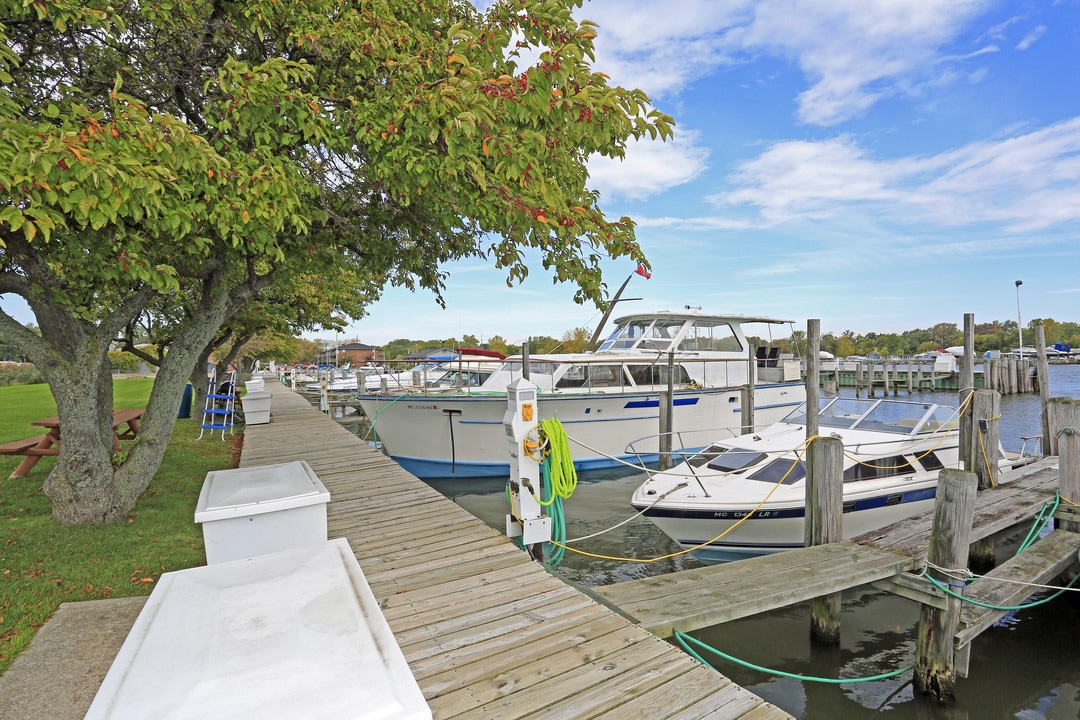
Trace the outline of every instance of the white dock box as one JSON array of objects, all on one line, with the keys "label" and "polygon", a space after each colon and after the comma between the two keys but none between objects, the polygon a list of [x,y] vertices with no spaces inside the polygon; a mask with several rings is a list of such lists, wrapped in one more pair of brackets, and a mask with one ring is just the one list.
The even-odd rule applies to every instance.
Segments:
[{"label": "white dock box", "polygon": [[241,399],[241,404],[244,414],[244,422],[248,425],[264,424],[269,423],[270,409],[272,398],[272,394],[268,391],[249,391]]},{"label": "white dock box", "polygon": [[305,461],[208,472],[202,487],[194,518],[196,523],[201,523],[208,564],[237,560],[327,541],[326,507],[331,495]]},{"label": "white dock box", "polygon": [[304,717],[325,720],[429,720],[432,714],[346,540],[339,539],[317,545],[238,561],[162,574],[105,678],[85,717],[89,720],[126,720],[138,718],[201,718],[207,720],[293,720]]},{"label": "white dock box", "polygon": [[264,378],[260,376],[261,377],[253,378],[245,382],[245,388],[248,393],[255,391],[256,392],[265,390],[265,385]]}]

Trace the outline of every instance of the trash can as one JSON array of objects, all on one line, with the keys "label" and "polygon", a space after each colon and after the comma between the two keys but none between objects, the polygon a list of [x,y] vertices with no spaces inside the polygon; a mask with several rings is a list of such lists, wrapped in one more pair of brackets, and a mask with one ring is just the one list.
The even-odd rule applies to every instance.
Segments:
[{"label": "trash can", "polygon": [[180,419],[186,419],[191,417],[193,387],[191,383],[188,383],[185,387],[177,417]]}]

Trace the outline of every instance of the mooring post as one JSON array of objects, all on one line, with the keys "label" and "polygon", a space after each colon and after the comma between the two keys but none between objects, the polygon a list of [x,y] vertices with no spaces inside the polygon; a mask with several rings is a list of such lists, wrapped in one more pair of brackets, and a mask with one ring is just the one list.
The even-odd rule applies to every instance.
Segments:
[{"label": "mooring post", "polygon": [[[1070,504],[1080,503],[1080,400],[1059,397],[1050,399],[1051,417],[1055,424],[1049,429],[1056,439],[1059,461],[1059,489],[1063,500]],[[1080,533],[1080,522],[1068,521],[1059,521],[1059,528]]]},{"label": "mooring post", "polygon": [[[805,500],[806,510],[804,543],[809,547],[842,540],[843,482],[843,442],[837,437],[815,437],[806,449],[807,476],[805,486]],[[811,636],[814,640],[830,643],[840,643],[841,593],[836,592],[814,598],[811,602]]]},{"label": "mooring post", "polygon": [[669,351],[667,366],[667,389],[660,392],[658,453],[659,451],[658,470],[663,471],[671,468],[672,464],[674,380],[674,353]]},{"label": "mooring post", "polygon": [[972,434],[970,440],[970,452],[974,463],[969,469],[978,476],[978,490],[984,490],[996,485],[999,473],[998,460],[998,447],[1000,443],[1000,394],[991,390],[976,390],[972,399]]},{"label": "mooring post", "polygon": [[[927,574],[940,581],[962,590],[968,554],[970,532],[973,519],[978,480],[974,473],[946,468],[940,470],[927,558],[928,562]],[[948,596],[945,610],[922,604],[918,628],[916,667],[914,677],[916,689],[922,693],[932,695],[941,702],[952,697],[955,684],[954,639],[959,623],[961,600]]]},{"label": "mooring post", "polygon": [[974,315],[969,313],[964,315],[964,354],[960,367],[959,390],[958,397],[960,407],[965,409],[960,418],[959,428],[960,458],[965,469],[974,472],[975,456],[972,451],[973,423],[973,406],[966,403],[968,397],[974,393],[974,365],[973,361],[974,345]]},{"label": "mooring post", "polygon": [[808,439],[818,434],[820,407],[819,397],[820,389],[820,319],[807,319],[807,372],[805,385],[806,419],[806,434]]},{"label": "mooring post", "polygon": [[1050,397],[1050,392],[1048,376],[1048,362],[1046,353],[1045,330],[1044,325],[1040,322],[1035,325],[1036,337],[1036,344],[1038,356],[1038,364],[1037,377],[1041,403],[1040,408],[1041,431],[1044,441],[1042,446],[1044,454],[1054,454],[1048,449],[1052,446],[1045,441],[1049,438],[1049,428],[1048,405]]},{"label": "mooring post", "polygon": [[[974,392],[971,405],[971,431],[968,441],[969,452],[973,460],[971,467],[965,464],[965,468],[974,472],[978,479],[978,489],[981,491],[997,485],[1000,472],[998,461],[998,448],[1000,444],[1000,394],[992,390],[979,389]],[[996,540],[994,534],[972,543],[969,549],[969,566],[977,572],[985,572],[996,566]]]}]

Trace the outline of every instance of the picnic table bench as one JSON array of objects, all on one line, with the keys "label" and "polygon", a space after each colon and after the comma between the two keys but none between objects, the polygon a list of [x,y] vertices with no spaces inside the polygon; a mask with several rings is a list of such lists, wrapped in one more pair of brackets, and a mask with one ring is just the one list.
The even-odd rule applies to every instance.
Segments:
[{"label": "picnic table bench", "polygon": [[[22,455],[26,458],[19,464],[9,477],[14,478],[25,476],[43,456],[54,456],[59,454],[60,446],[60,420],[58,416],[31,421],[30,425],[49,428],[45,434],[10,442],[0,445],[0,455]],[[113,446],[114,452],[120,450],[120,440],[131,440],[137,438],[140,427],[140,421],[145,411],[141,409],[114,410],[113,419],[113,429],[114,433]]]}]

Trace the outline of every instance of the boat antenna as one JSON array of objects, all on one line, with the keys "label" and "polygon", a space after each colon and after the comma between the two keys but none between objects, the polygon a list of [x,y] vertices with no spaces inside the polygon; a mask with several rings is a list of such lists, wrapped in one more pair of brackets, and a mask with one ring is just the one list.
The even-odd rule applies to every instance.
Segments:
[{"label": "boat antenna", "polygon": [[633,300],[640,300],[643,298],[620,298],[623,292],[632,278],[639,273],[635,272],[629,275],[619,288],[615,295],[608,304],[606,309],[598,324],[596,329],[589,343],[590,350],[596,347],[602,331],[616,304],[622,300],[628,301]]}]

